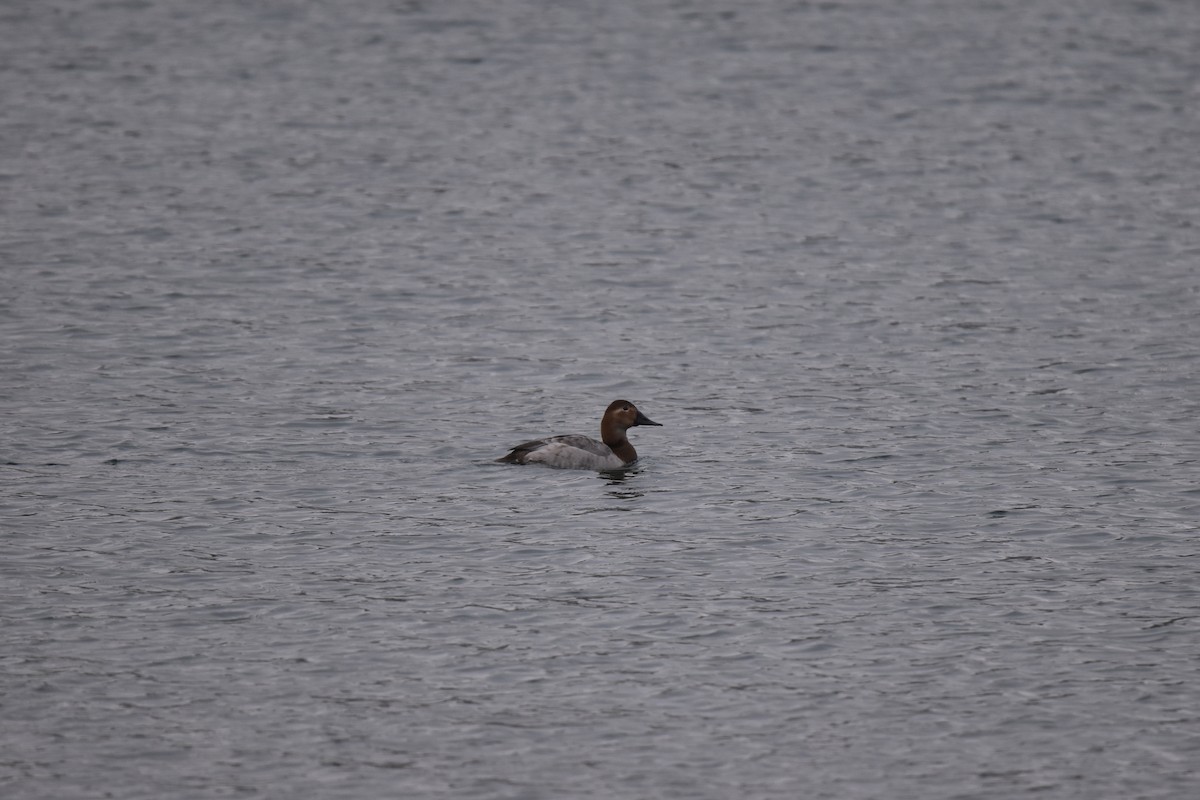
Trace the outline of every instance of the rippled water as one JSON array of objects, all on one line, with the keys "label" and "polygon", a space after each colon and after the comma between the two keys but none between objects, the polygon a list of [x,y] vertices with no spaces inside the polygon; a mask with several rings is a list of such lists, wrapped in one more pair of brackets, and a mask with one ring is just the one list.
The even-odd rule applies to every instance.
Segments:
[{"label": "rippled water", "polygon": [[[837,798],[1188,797],[1200,779],[1198,535],[1200,219],[1200,6],[1177,2],[641,3],[196,3],[162,2],[15,4],[2,10],[0,389],[0,592],[0,794],[7,798],[137,797]],[[626,473],[600,474],[493,464],[513,444],[544,433],[596,433],[600,411],[622,396],[665,426],[631,431],[643,460]]]}]

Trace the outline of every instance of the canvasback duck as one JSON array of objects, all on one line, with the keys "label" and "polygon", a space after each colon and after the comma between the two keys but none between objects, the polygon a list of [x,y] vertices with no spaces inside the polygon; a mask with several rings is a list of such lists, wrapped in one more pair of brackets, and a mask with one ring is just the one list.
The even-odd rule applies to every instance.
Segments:
[{"label": "canvasback duck", "polygon": [[613,470],[629,466],[637,459],[637,452],[625,436],[629,428],[639,426],[662,426],[644,415],[630,401],[616,400],[608,406],[601,420],[601,441],[577,434],[553,436],[524,443],[517,446],[497,462],[521,464],[534,463],[569,469]]}]

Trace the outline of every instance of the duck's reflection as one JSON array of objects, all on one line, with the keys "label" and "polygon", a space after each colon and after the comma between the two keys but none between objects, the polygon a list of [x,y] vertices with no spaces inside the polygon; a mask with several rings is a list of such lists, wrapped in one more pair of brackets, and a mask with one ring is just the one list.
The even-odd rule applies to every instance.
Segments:
[{"label": "duck's reflection", "polygon": [[622,468],[624,469],[602,471],[598,473],[598,477],[606,483],[607,494],[620,499],[632,499],[644,496],[644,491],[630,484],[630,480],[642,472],[635,468]]}]

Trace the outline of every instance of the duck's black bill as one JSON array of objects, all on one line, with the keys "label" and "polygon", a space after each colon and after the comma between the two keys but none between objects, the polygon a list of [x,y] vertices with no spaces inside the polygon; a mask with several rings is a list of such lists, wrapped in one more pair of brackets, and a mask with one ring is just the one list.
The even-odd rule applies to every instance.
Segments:
[{"label": "duck's black bill", "polygon": [[639,410],[634,422],[634,426],[662,426],[661,424],[651,420],[642,413]]}]

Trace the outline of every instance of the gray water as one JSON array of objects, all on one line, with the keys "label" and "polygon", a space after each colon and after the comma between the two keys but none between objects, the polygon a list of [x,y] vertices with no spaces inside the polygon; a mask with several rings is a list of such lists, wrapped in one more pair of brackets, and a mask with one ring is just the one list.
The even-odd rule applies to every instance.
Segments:
[{"label": "gray water", "polygon": [[[1200,50],[1200,4],[1162,0],[830,2],[78,2],[4,4],[0,46],[0,412],[0,796],[7,798],[1183,798],[1200,786],[1200,434]],[[632,430],[639,465],[609,474],[493,464],[511,445],[542,434],[595,433],[603,406],[621,396],[665,426]]]}]

